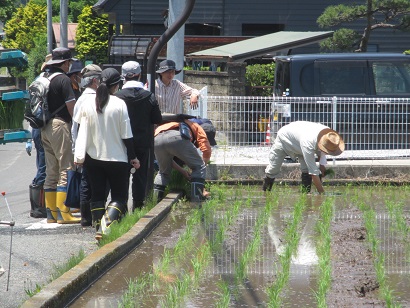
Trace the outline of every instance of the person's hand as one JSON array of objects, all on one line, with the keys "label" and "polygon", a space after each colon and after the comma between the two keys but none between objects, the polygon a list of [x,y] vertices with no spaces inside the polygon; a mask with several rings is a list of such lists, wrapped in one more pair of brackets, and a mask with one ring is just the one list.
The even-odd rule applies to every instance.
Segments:
[{"label": "person's hand", "polygon": [[130,161],[130,162],[132,166],[136,169],[139,169],[140,167],[140,161],[136,158],[135,158]]},{"label": "person's hand", "polygon": [[188,171],[184,169],[185,170],[181,171],[182,174],[185,179],[189,181],[191,180],[191,176],[189,172]]},{"label": "person's hand", "polygon": [[28,155],[31,156],[32,147],[32,143],[31,140],[26,142],[26,146],[25,148]]},{"label": "person's hand", "polygon": [[190,107],[193,109],[197,109],[198,107],[198,100],[199,96],[197,95],[191,95],[190,100]]}]

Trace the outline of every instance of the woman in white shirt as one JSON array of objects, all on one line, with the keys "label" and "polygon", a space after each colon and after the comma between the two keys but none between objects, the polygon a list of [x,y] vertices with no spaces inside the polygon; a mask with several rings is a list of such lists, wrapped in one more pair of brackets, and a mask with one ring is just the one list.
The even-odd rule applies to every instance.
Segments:
[{"label": "woman in white shirt", "polygon": [[96,95],[89,98],[96,101],[82,104],[80,111],[76,115],[74,121],[81,124],[81,118],[86,116],[87,122],[86,154],[84,164],[87,169],[92,190],[91,203],[92,220],[97,232],[96,238],[98,241],[101,237],[100,223],[105,211],[106,187],[107,181],[111,191],[111,202],[115,202],[122,207],[118,209],[123,215],[127,210],[130,171],[131,167],[139,168],[139,162],[135,154],[129,116],[125,102],[114,95],[118,90],[121,77],[118,71],[113,68],[109,68],[102,71],[100,79],[100,84],[97,89]]}]

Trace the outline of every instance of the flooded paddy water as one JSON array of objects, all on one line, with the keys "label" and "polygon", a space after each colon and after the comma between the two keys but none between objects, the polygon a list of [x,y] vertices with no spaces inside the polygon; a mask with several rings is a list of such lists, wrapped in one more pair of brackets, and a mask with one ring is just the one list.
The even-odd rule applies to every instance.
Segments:
[{"label": "flooded paddy water", "polygon": [[263,194],[258,187],[233,186],[211,186],[212,198],[200,206],[181,201],[158,227],[147,237],[146,241],[104,275],[72,303],[71,307],[341,307],[410,307],[410,188],[373,186],[327,187],[328,195],[302,195],[297,187],[274,186],[272,193]]}]

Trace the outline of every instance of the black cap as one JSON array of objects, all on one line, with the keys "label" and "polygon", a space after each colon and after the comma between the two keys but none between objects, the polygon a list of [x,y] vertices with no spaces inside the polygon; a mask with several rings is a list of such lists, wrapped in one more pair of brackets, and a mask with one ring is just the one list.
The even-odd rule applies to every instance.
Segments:
[{"label": "black cap", "polygon": [[66,74],[69,76],[75,73],[78,73],[82,71],[83,67],[83,65],[81,61],[73,58],[72,61],[70,71]]},{"label": "black cap", "polygon": [[114,68],[106,68],[108,69],[104,69],[101,73],[101,82],[105,82],[108,87],[109,87],[118,83],[121,81],[121,76],[119,72]]},{"label": "black cap", "polygon": [[212,124],[208,123],[202,123],[201,126],[205,132],[207,136],[209,142],[211,146],[213,146],[217,145],[216,141],[215,140],[216,130],[215,128]]},{"label": "black cap", "polygon": [[181,70],[178,70],[177,71],[175,62],[171,60],[165,60],[161,62],[160,62],[158,70],[157,69],[156,73],[163,73],[169,70],[175,70],[175,74],[177,74],[181,72]]}]

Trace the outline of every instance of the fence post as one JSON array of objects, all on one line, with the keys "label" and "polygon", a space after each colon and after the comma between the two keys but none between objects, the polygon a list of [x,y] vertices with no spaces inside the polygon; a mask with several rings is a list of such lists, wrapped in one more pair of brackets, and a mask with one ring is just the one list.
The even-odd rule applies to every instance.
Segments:
[{"label": "fence post", "polygon": [[[334,130],[337,131],[337,98],[338,97],[334,96],[332,98],[332,125]],[[336,163],[336,159],[337,158],[333,157],[333,165],[337,164]]]}]

